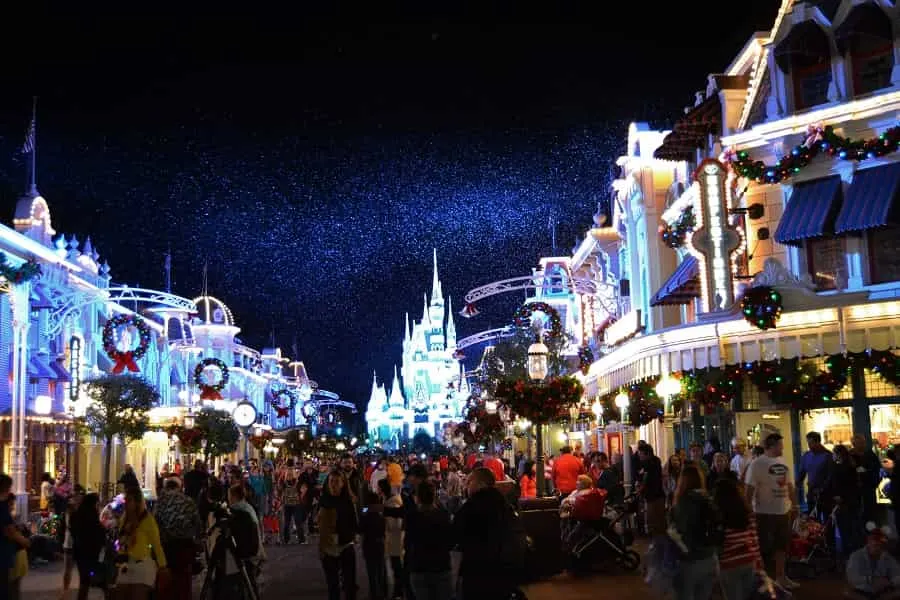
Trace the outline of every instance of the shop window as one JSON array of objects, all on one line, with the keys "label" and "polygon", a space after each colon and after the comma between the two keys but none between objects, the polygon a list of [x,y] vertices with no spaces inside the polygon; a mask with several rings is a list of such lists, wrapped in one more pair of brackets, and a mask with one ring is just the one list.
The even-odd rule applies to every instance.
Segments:
[{"label": "shop window", "polygon": [[[848,378],[847,384],[837,393],[834,400],[840,402],[842,401],[851,402],[854,398],[852,387]],[[809,361],[820,371],[825,371],[826,369],[824,357],[818,357]]]},{"label": "shop window", "polygon": [[888,382],[879,375],[866,368],[864,377],[865,393],[867,398],[892,398],[900,396],[900,389]]},{"label": "shop window", "polygon": [[831,76],[830,61],[821,62],[804,68],[796,68],[792,74],[792,80],[794,95],[794,110],[798,111],[826,103],[828,100],[827,96],[828,88],[831,82]]},{"label": "shop window", "polygon": [[806,242],[808,271],[818,291],[836,290],[846,288],[847,274],[845,240],[841,238],[821,238],[823,239],[810,240]]},{"label": "shop window", "polygon": [[868,231],[868,257],[870,277],[870,283],[874,284],[895,282],[900,281],[900,227],[893,227],[876,229]]},{"label": "shop window", "polygon": [[[823,444],[830,450],[840,444],[849,447],[853,435],[852,414],[852,407],[836,407],[830,408],[814,409],[800,416],[800,439],[805,441],[806,435],[810,432],[818,432],[822,437]],[[801,450],[806,451],[805,447]]]},{"label": "shop window", "polygon": [[877,448],[883,449],[900,444],[900,405],[892,404],[881,404],[869,406],[871,432],[873,441]]},{"label": "shop window", "polygon": [[855,95],[862,95],[889,87],[891,83],[891,73],[894,65],[893,44],[881,42],[867,44],[868,48],[862,45],[851,52],[851,60],[854,90]]},{"label": "shop window", "polygon": [[760,391],[758,387],[752,384],[749,378],[745,377],[743,382],[741,396],[741,410],[746,411],[754,411],[759,410],[760,406],[768,404],[768,395]]}]

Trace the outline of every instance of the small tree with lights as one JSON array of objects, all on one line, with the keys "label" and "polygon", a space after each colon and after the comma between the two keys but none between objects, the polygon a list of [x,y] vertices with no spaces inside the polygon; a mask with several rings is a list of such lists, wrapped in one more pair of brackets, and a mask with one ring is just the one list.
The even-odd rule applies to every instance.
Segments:
[{"label": "small tree with lights", "polygon": [[200,430],[206,443],[204,447],[204,457],[207,464],[211,458],[229,454],[237,450],[240,437],[240,433],[232,417],[227,411],[208,408],[203,408],[196,417],[195,427]]},{"label": "small tree with lights", "polygon": [[160,399],[158,391],[142,377],[128,374],[121,375],[105,375],[86,381],[86,392],[92,401],[79,424],[89,433],[104,442],[105,451],[101,487],[103,498],[110,496],[110,474],[113,440],[117,437],[126,444],[142,438],[149,429],[149,410],[158,404]]}]

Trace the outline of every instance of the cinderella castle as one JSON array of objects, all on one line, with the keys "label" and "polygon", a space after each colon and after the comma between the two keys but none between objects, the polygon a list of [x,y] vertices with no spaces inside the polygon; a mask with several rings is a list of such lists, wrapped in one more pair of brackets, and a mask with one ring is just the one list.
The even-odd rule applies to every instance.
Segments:
[{"label": "cinderella castle", "polygon": [[440,437],[443,426],[450,421],[459,422],[470,392],[461,363],[456,357],[456,330],[449,298],[444,299],[437,267],[437,257],[434,250],[433,281],[430,303],[426,294],[421,322],[411,323],[407,312],[400,375],[395,367],[390,392],[375,376],[366,414],[370,441],[386,449],[396,449],[421,431],[432,437]]}]

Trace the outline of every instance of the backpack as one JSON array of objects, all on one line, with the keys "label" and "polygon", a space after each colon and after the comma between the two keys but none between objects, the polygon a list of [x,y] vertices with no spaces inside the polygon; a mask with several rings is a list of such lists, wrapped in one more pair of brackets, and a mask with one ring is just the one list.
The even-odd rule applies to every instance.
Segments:
[{"label": "backpack", "polygon": [[229,520],[229,530],[236,546],[236,557],[240,560],[245,560],[255,558],[259,551],[259,534],[258,527],[250,514],[243,510],[233,510],[230,515]]}]

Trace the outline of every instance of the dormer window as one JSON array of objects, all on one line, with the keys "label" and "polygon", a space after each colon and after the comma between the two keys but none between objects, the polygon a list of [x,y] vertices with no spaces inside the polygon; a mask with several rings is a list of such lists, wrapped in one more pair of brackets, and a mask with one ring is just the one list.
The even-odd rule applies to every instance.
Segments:
[{"label": "dormer window", "polygon": [[893,34],[891,22],[883,10],[872,2],[855,6],[835,30],[835,39],[840,53],[849,58],[854,95],[863,95],[891,86],[891,73],[894,65],[893,46]]},{"label": "dormer window", "polygon": [[808,20],[794,26],[788,34],[775,48],[775,59],[778,66],[789,78],[793,98],[793,110],[799,111],[828,102],[828,90],[832,80],[830,43],[826,34],[816,22]]}]

